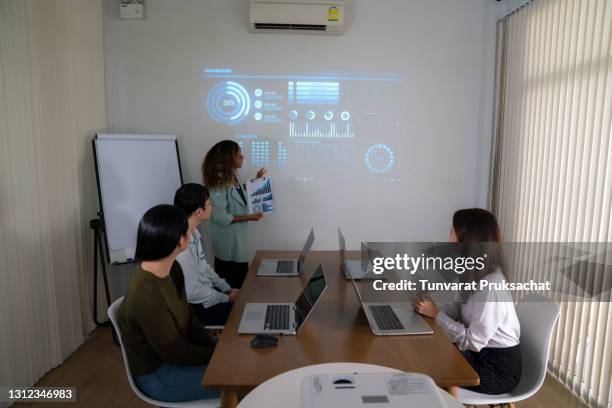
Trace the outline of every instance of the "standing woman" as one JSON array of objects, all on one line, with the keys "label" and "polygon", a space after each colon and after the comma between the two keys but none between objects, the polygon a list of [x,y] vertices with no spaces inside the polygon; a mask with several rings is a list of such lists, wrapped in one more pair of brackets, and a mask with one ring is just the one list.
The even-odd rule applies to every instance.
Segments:
[{"label": "standing woman", "polygon": [[[219,275],[228,282],[232,288],[240,288],[248,271],[247,230],[247,221],[259,221],[264,214],[248,214],[247,194],[236,170],[242,167],[244,159],[240,147],[235,141],[225,140],[214,145],[206,154],[202,167],[203,182],[210,191],[213,205],[210,225],[213,247],[215,254],[215,261],[214,268]],[[262,168],[257,173],[257,178],[263,177],[266,170]]]},{"label": "standing woman", "polygon": [[[479,291],[461,291],[459,300],[453,303],[438,305],[430,299],[421,299],[415,303],[415,310],[420,314],[434,318],[441,329],[458,348],[468,362],[480,376],[480,386],[467,388],[484,394],[501,394],[509,392],[517,386],[521,376],[520,331],[520,324],[509,292],[504,290],[481,290]],[[478,285],[482,279],[491,283],[499,283],[504,280],[508,281],[508,272],[504,254],[501,244],[501,234],[497,220],[489,211],[475,208],[459,210],[453,216],[449,242],[458,243],[462,253],[473,258],[484,255],[487,259],[484,263],[485,267],[479,272],[464,272],[459,279],[464,282],[476,281]]]}]

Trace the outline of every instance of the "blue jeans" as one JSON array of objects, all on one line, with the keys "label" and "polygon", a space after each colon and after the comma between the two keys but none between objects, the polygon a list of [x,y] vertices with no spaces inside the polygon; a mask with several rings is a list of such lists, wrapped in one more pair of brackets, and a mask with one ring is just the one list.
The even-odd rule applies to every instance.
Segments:
[{"label": "blue jeans", "polygon": [[220,392],[217,390],[204,389],[201,383],[206,366],[180,366],[169,364],[164,364],[154,372],[150,374],[140,375],[135,375],[134,380],[141,392],[153,399],[166,402],[176,402],[206,399],[219,398]]}]

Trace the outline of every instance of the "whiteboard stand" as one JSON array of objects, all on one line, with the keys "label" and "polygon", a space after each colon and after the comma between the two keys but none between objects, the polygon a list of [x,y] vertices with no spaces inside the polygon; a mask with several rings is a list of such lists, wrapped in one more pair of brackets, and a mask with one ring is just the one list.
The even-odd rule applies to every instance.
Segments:
[{"label": "whiteboard stand", "polygon": [[[107,326],[109,322],[99,322],[97,314],[98,286],[98,261],[101,265],[107,306],[111,305],[111,300],[107,270],[107,265],[116,265],[134,262],[139,222],[148,209],[159,204],[172,204],[176,190],[183,185],[177,139],[175,135],[111,134],[107,133],[99,133],[92,139],[92,147],[98,191],[99,209],[96,218],[89,222],[94,234],[94,305],[93,309],[96,325]],[[116,333],[112,332],[116,344]]]},{"label": "whiteboard stand", "polygon": [[[106,327],[111,326],[110,322],[108,319],[101,322],[98,321],[97,298],[97,294],[98,290],[97,286],[98,282],[98,252],[100,256],[100,265],[101,265],[107,308],[111,306],[111,301],[106,266],[106,261],[104,255],[102,234],[103,234],[102,222],[99,217],[94,219],[90,220],[90,229],[92,229],[94,234],[94,261],[93,292],[93,318],[96,325]],[[112,328],[112,332],[113,340],[117,346],[119,344],[114,328]],[[99,212],[98,215],[102,215]]]}]

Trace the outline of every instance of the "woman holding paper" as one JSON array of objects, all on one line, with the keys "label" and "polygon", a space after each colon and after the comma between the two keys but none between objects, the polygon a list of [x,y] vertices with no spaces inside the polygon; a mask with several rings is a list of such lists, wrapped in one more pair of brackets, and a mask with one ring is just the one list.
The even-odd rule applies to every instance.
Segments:
[{"label": "woman holding paper", "polygon": [[[248,214],[247,193],[241,180],[236,171],[242,167],[244,159],[240,147],[235,141],[225,140],[214,145],[205,156],[202,166],[202,172],[204,183],[210,191],[213,206],[210,224],[213,247],[215,254],[214,268],[219,275],[228,282],[231,287],[240,288],[248,271],[247,230],[247,221],[259,221],[264,214]],[[257,178],[263,177],[267,171],[262,167],[257,173]]]}]

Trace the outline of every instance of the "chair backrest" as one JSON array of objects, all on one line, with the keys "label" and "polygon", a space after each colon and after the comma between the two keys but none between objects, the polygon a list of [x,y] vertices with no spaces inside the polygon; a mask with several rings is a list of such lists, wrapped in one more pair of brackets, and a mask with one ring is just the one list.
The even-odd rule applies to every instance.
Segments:
[{"label": "chair backrest", "polygon": [[118,323],[118,315],[119,309],[123,300],[123,296],[111,304],[108,310],[108,315],[118,337],[122,353],[125,368],[129,383],[133,391],[139,398],[152,405],[159,405],[160,401],[154,400],[148,397],[139,390],[134,381],[130,368],[126,350],[123,343],[120,327]]},{"label": "chair backrest", "polygon": [[545,379],[550,341],[553,328],[559,316],[559,305],[546,296],[532,294],[521,299],[515,308],[521,327],[521,336],[520,340],[522,363],[522,373],[520,382],[511,394],[533,394],[540,388]]},{"label": "chair backrest", "polygon": [[130,386],[135,394],[142,400],[154,406],[161,406],[169,408],[205,408],[218,407],[219,399],[213,399],[178,402],[167,402],[155,400],[147,396],[139,390],[134,381],[130,368],[126,350],[123,343],[120,327],[118,323],[118,314],[123,298],[123,296],[112,303],[108,310],[108,315],[118,337],[121,349],[126,372]]}]

